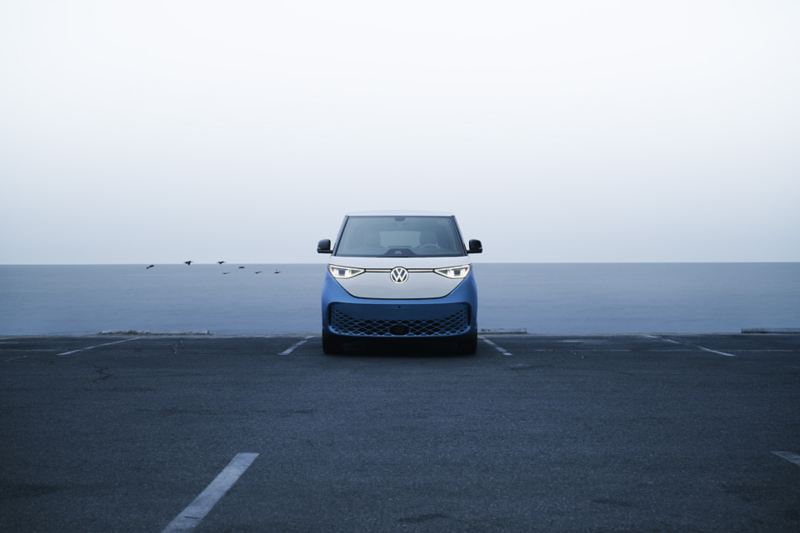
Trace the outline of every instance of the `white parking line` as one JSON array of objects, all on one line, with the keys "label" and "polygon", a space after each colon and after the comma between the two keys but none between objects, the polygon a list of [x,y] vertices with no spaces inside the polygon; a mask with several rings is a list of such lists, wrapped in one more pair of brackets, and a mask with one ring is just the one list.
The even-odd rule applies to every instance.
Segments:
[{"label": "white parking line", "polygon": [[297,342],[285,350],[279,353],[278,355],[287,355],[291,354],[294,350],[306,343],[309,339],[313,338],[313,335],[309,335],[311,336],[307,336],[303,339]]},{"label": "white parking line", "polygon": [[729,353],[715,350],[705,347],[701,346],[697,346],[700,350],[711,353],[713,353],[721,355],[728,357],[736,357],[736,355],[734,354]]},{"label": "white parking line", "polygon": [[800,467],[800,455],[789,452],[783,451],[773,451],[772,453],[777,456],[782,458]]},{"label": "white parking line", "polygon": [[657,337],[661,340],[673,344],[691,347],[710,353],[721,355],[728,357],[736,357],[736,355],[731,353],[716,350],[702,346],[678,341],[676,340],[664,337]]},{"label": "white parking line", "polygon": [[506,356],[512,356],[513,354],[502,347],[498,345],[489,339],[485,337],[481,336],[483,337],[480,337],[482,341],[491,346],[497,351],[503,355]]},{"label": "white parking line", "polygon": [[95,348],[119,344],[139,339],[141,337],[133,337],[127,339],[91,346],[69,351],[56,354],[60,356],[65,356],[84,351],[91,350]]},{"label": "white parking line", "polygon": [[232,460],[202,492],[179,514],[164,528],[163,533],[167,533],[191,530],[198,526],[201,521],[249,467],[258,456],[258,453],[238,453]]}]

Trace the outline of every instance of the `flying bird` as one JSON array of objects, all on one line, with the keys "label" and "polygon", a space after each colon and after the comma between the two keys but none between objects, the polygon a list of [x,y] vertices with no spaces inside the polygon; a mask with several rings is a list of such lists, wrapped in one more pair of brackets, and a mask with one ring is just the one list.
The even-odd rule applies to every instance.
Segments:
[{"label": "flying bird", "polygon": [[225,261],[224,260],[220,260],[216,262],[220,265],[221,265],[225,263]]},{"label": "flying bird", "polygon": [[184,262],[187,266],[190,266],[192,264],[192,260],[188,260]]},{"label": "flying bird", "polygon": [[146,269],[150,269],[154,267],[154,266],[155,265],[151,264],[147,266],[146,265]]}]

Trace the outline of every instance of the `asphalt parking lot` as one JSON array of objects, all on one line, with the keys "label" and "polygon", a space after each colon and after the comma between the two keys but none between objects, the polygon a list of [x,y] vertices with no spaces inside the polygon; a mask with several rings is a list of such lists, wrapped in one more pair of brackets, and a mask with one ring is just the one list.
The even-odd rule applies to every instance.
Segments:
[{"label": "asphalt parking lot", "polygon": [[197,531],[474,531],[503,530],[600,531],[800,531],[800,335],[744,335],[564,337],[511,335],[486,337],[475,356],[451,355],[440,346],[391,348],[367,344],[344,356],[323,356],[319,337],[220,338],[210,337],[0,337],[0,531],[160,531],[196,527]]}]

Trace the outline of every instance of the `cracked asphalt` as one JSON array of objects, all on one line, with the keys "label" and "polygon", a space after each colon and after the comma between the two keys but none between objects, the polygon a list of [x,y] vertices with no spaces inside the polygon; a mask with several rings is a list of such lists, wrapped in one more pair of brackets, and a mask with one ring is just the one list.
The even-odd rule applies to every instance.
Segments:
[{"label": "cracked asphalt", "polygon": [[800,466],[772,452],[800,453],[800,335],[599,336],[581,337],[510,335],[489,337],[510,356],[482,341],[476,356],[455,356],[442,346],[353,345],[348,356],[324,356],[317,336],[285,355],[278,355],[303,337],[25,337],[0,338],[0,531],[161,531],[241,452],[260,454],[200,522],[197,531],[800,531]]}]

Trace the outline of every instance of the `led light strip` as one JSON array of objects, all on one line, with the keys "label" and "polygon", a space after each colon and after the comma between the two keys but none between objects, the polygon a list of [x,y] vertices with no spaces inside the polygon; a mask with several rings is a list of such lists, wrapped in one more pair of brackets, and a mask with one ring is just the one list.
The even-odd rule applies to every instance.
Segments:
[{"label": "led light strip", "polygon": [[[372,269],[368,268],[363,271],[369,273],[390,273],[392,269],[390,268],[374,268]],[[412,273],[425,273],[434,272],[434,269],[416,268],[406,268],[407,272]]]}]

